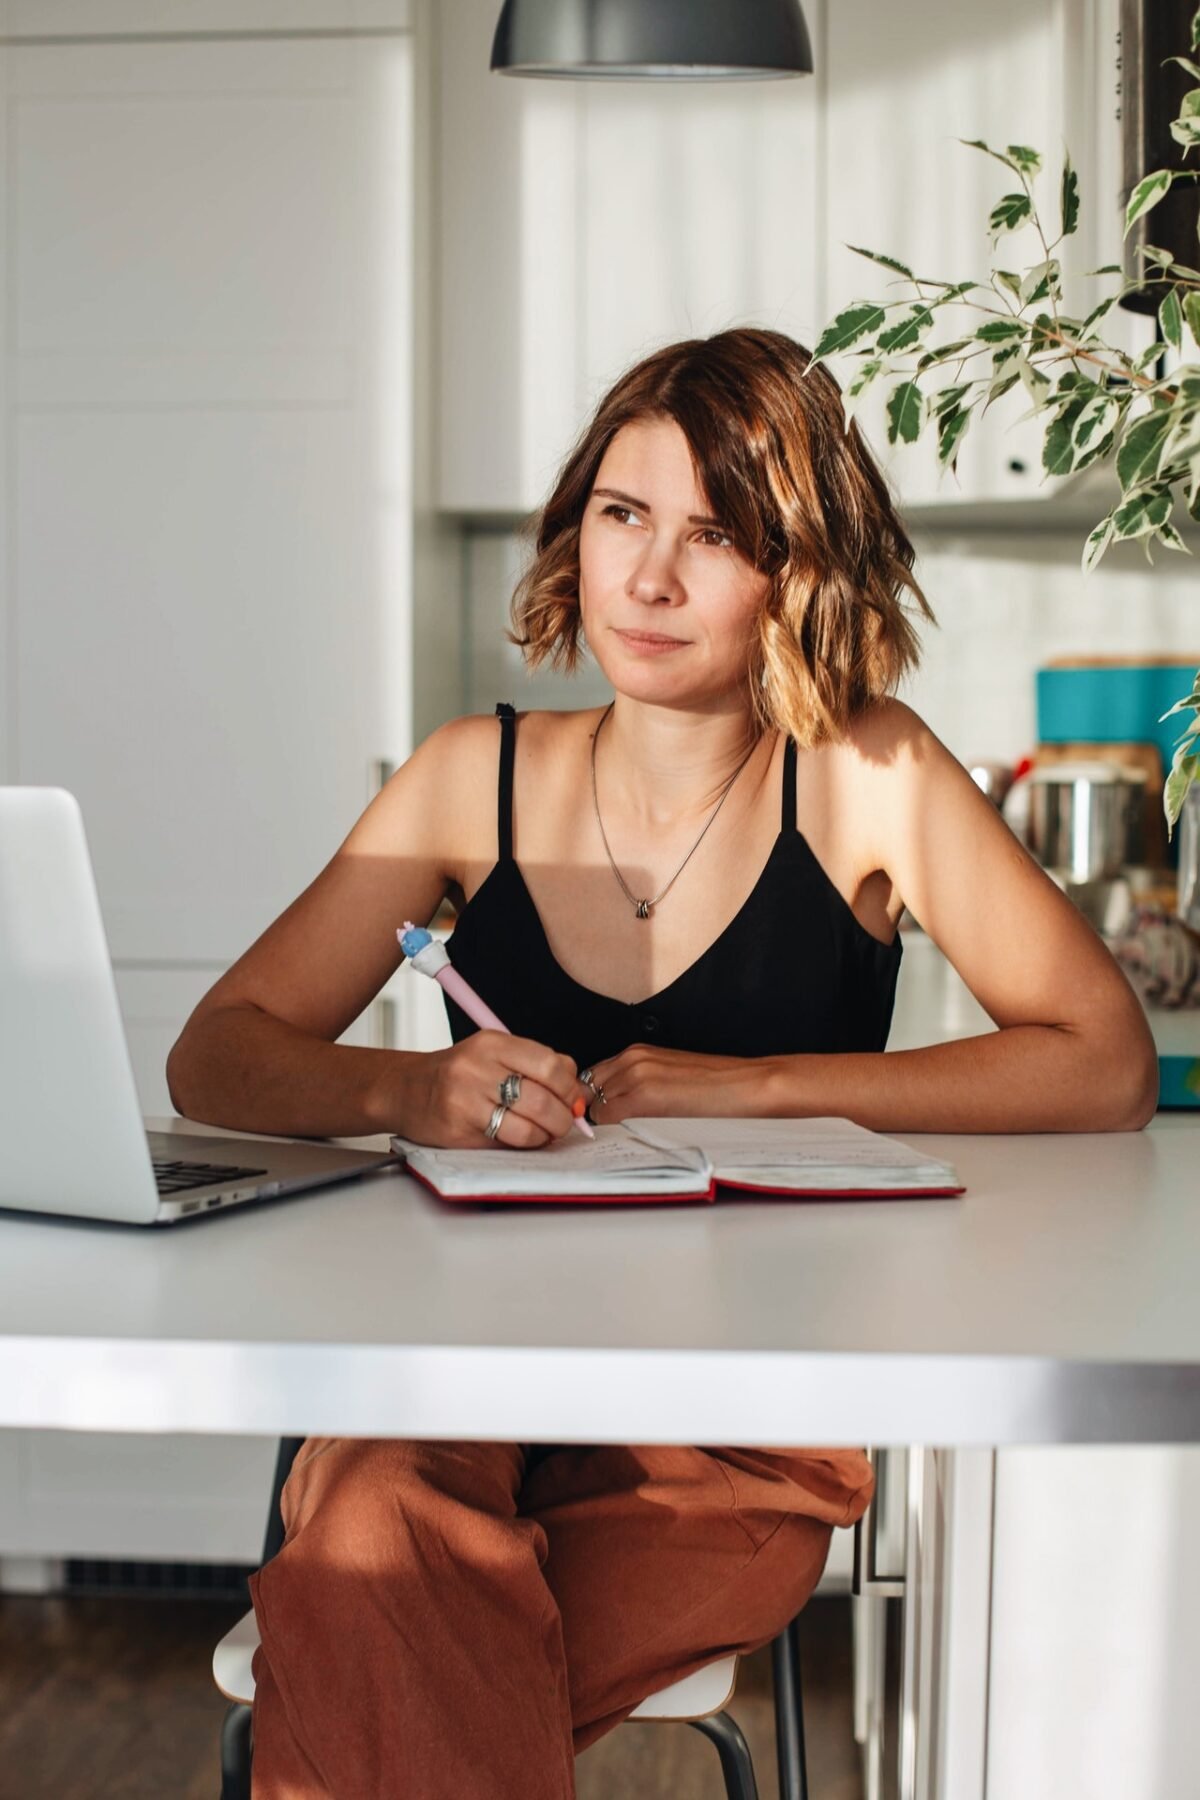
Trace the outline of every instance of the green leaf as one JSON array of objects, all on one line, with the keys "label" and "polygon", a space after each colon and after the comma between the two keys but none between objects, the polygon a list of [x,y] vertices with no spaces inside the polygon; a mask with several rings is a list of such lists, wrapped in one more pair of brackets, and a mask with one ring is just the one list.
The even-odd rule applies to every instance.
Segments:
[{"label": "green leaf", "polygon": [[1200,411],[1185,405],[1182,409],[1174,406],[1169,413],[1170,427],[1164,437],[1159,466],[1163,470],[1181,462],[1190,464],[1196,459],[1200,459]]},{"label": "green leaf", "polygon": [[886,365],[882,358],[874,358],[863,363],[849,384],[847,390],[848,396],[856,396],[865,391],[884,369]]},{"label": "green leaf", "polygon": [[1164,438],[1172,421],[1170,410],[1162,409],[1141,417],[1128,426],[1117,454],[1116,465],[1117,473],[1123,492],[1127,493],[1137,485],[1153,479],[1156,474]]},{"label": "green leaf", "polygon": [[1114,274],[1120,275],[1124,273],[1123,265],[1115,263],[1101,266],[1085,272],[1089,276],[1100,276]]},{"label": "green leaf", "polygon": [[1020,297],[1022,304],[1028,304],[1040,299],[1048,298],[1052,291],[1056,299],[1061,296],[1061,270],[1058,260],[1052,258],[1029,269],[1021,284]]},{"label": "green leaf", "polygon": [[1200,65],[1183,56],[1173,56],[1164,60],[1169,63],[1173,63],[1183,68],[1196,79],[1200,81]]},{"label": "green leaf", "polygon": [[1019,297],[1021,282],[1021,277],[1014,272],[1000,269],[993,269],[993,278],[1002,284],[1015,299]]},{"label": "green leaf", "polygon": [[921,305],[913,308],[909,314],[894,323],[878,337],[878,348],[889,353],[909,348],[918,343],[922,334],[933,322],[933,315],[928,306]]},{"label": "green leaf", "polygon": [[1111,515],[1100,522],[1090,534],[1086,542],[1082,559],[1082,571],[1085,575],[1097,564],[1111,541],[1114,533],[1113,519]]},{"label": "green leaf", "polygon": [[952,359],[963,351],[969,349],[972,339],[961,339],[937,347],[924,353],[916,362],[916,372],[923,372],[926,368]]},{"label": "green leaf", "polygon": [[957,408],[959,402],[970,390],[974,383],[969,382],[941,388],[934,396],[930,404],[930,412],[939,418],[951,408]]},{"label": "green leaf", "polygon": [[915,381],[909,380],[899,384],[889,397],[887,405],[888,427],[888,441],[895,444],[898,440],[911,444],[917,440],[925,414],[925,397]]},{"label": "green leaf", "polygon": [[1179,758],[1173,767],[1164,785],[1164,809],[1169,825],[1173,827],[1177,822],[1188,791],[1200,770],[1200,755],[1185,755]]},{"label": "green leaf", "polygon": [[1174,172],[1169,170],[1158,170],[1144,177],[1133,189],[1126,209],[1125,222],[1126,235],[1137,219],[1150,210],[1161,200],[1171,186],[1174,179]]},{"label": "green leaf", "polygon": [[1023,355],[1019,357],[1017,365],[1019,376],[1035,406],[1039,407],[1049,393],[1052,384],[1047,376]]},{"label": "green leaf", "polygon": [[1015,386],[1021,378],[1015,370],[1011,372],[1002,372],[994,376],[989,386],[983,409],[985,412],[992,402],[1001,397]]},{"label": "green leaf", "polygon": [[1157,363],[1167,347],[1163,342],[1157,340],[1144,348],[1133,360],[1132,365],[1133,373],[1141,374],[1150,366]]},{"label": "green leaf", "polygon": [[1163,337],[1177,352],[1182,346],[1183,316],[1178,291],[1174,288],[1170,288],[1159,309],[1159,322]]},{"label": "green leaf", "polygon": [[1012,193],[1002,197],[989,215],[989,225],[994,241],[1003,232],[1013,230],[1031,217],[1032,203],[1029,195],[1025,193]]},{"label": "green leaf", "polygon": [[1139,494],[1128,499],[1113,512],[1115,535],[1118,539],[1136,539],[1157,531],[1167,520],[1171,510],[1172,496],[1169,490],[1158,490]]},{"label": "green leaf", "polygon": [[1200,51],[1200,8],[1193,16],[1191,27],[1191,48],[1195,51]]},{"label": "green leaf", "polygon": [[1100,321],[1117,302],[1118,295],[1112,295],[1099,303],[1092,311],[1083,322],[1080,334],[1080,341],[1086,340]]},{"label": "green leaf", "polygon": [[912,269],[898,260],[886,254],[876,252],[854,245],[845,245],[850,250],[856,254],[888,268],[910,279],[915,279]]},{"label": "green leaf", "polygon": [[1026,326],[1018,320],[997,319],[988,321],[978,329],[974,335],[977,340],[989,344],[1012,342],[1024,339]]},{"label": "green leaf", "polygon": [[1034,174],[1040,170],[1042,160],[1039,152],[1027,146],[1015,145],[1006,146],[1008,156],[1018,169],[1027,174]]},{"label": "green leaf", "polygon": [[1072,166],[1068,155],[1064,163],[1061,182],[1061,200],[1062,236],[1074,234],[1077,227],[1079,215],[1079,186],[1077,173]]},{"label": "green leaf", "polygon": [[1085,398],[1081,397],[1074,400],[1056,420],[1047,429],[1043,443],[1042,461],[1045,472],[1052,475],[1065,475],[1072,472],[1076,458],[1076,448],[1071,438],[1076,422],[1087,402]]},{"label": "green leaf", "polygon": [[1176,141],[1186,146],[1200,142],[1200,88],[1191,90],[1184,96],[1178,118],[1170,125],[1171,135]]},{"label": "green leaf", "polygon": [[[1200,712],[1200,677],[1190,694],[1179,699],[1160,716],[1158,722],[1163,723],[1166,719],[1186,710],[1195,710]],[[1200,727],[1200,717],[1189,729],[1193,731]]]},{"label": "green leaf", "polygon": [[1191,555],[1190,550],[1179,533],[1173,525],[1168,522],[1159,528],[1158,535],[1159,540],[1169,549]]},{"label": "green leaf", "polygon": [[938,427],[938,459],[941,464],[954,467],[957,459],[958,450],[970,420],[970,411],[962,409],[951,409],[941,417]]},{"label": "green leaf", "polygon": [[1105,436],[1114,424],[1120,410],[1118,402],[1106,394],[1100,393],[1084,401],[1080,411],[1075,415],[1071,429],[1071,441],[1074,448],[1079,451],[1085,450],[1100,437]]},{"label": "green leaf", "polygon": [[1184,296],[1182,303],[1184,316],[1190,333],[1195,343],[1200,347],[1200,292],[1194,291],[1189,291]]},{"label": "green leaf", "polygon": [[883,307],[869,302],[855,302],[836,316],[822,334],[811,359],[816,362],[847,348],[869,332],[874,332],[885,322],[886,314]]}]

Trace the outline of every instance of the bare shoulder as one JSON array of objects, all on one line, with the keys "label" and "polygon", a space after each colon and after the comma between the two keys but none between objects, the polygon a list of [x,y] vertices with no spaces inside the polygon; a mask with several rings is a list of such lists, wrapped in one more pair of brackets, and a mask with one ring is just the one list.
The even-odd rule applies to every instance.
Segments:
[{"label": "bare shoulder", "polygon": [[850,762],[864,772],[873,771],[882,776],[898,776],[928,756],[936,740],[929,726],[909,705],[893,696],[884,696],[859,711],[851,721],[841,742]]}]

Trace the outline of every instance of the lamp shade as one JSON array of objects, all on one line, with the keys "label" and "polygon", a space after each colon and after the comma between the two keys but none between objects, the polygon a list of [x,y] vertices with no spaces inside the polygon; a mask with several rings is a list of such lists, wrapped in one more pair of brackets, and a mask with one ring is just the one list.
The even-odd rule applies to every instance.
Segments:
[{"label": "lamp shade", "polygon": [[811,43],[799,0],[504,0],[494,36],[490,68],[502,74],[561,79],[734,80],[782,78],[813,72]]}]

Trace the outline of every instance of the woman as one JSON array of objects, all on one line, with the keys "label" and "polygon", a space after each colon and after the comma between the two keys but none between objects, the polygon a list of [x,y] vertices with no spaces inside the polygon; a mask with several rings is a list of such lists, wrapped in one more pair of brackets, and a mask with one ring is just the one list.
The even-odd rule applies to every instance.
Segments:
[{"label": "woman", "polygon": [[[567,461],[538,525],[536,556],[514,599],[515,635],[529,659],[574,667],[583,637],[615,692],[607,709],[456,720],[432,734],[374,800],[327,868],[203,1000],[172,1053],[168,1074],[179,1111],[233,1128],[327,1136],[393,1131],[432,1143],[531,1148],[564,1136],[581,1095],[601,1122],[640,1114],[843,1115],[882,1131],[1136,1130],[1154,1111],[1157,1063],[1140,1007],[1110,955],[931,731],[890,693],[917,656],[909,605],[932,617],[911,573],[913,552],[831,376],[782,334],[741,328],[657,351],[615,384]],[[804,1602],[821,1573],[833,1527],[859,1518],[870,1496],[870,1470],[858,1450],[549,1446],[308,1440],[285,1489],[286,1544],[252,1585],[263,1645],[256,1659],[255,1794],[567,1800],[574,1753],[617,1724],[645,1696],[729,1650],[764,1644]],[[396,921],[429,919],[447,893],[458,903],[452,957],[517,1035],[477,1032],[452,1008],[453,1048],[428,1054],[356,1049],[334,1043],[396,968]],[[884,1056],[907,903],[1001,1028],[986,1037]]]}]

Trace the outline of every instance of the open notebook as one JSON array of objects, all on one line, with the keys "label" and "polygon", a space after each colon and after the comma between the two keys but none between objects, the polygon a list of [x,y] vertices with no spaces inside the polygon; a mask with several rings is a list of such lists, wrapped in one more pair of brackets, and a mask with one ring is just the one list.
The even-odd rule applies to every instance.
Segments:
[{"label": "open notebook", "polygon": [[845,1119],[642,1118],[599,1128],[591,1143],[573,1136],[534,1151],[432,1149],[395,1136],[390,1143],[413,1175],[446,1200],[607,1201],[713,1200],[719,1187],[783,1195],[839,1197],[954,1195],[965,1191],[953,1167]]}]

